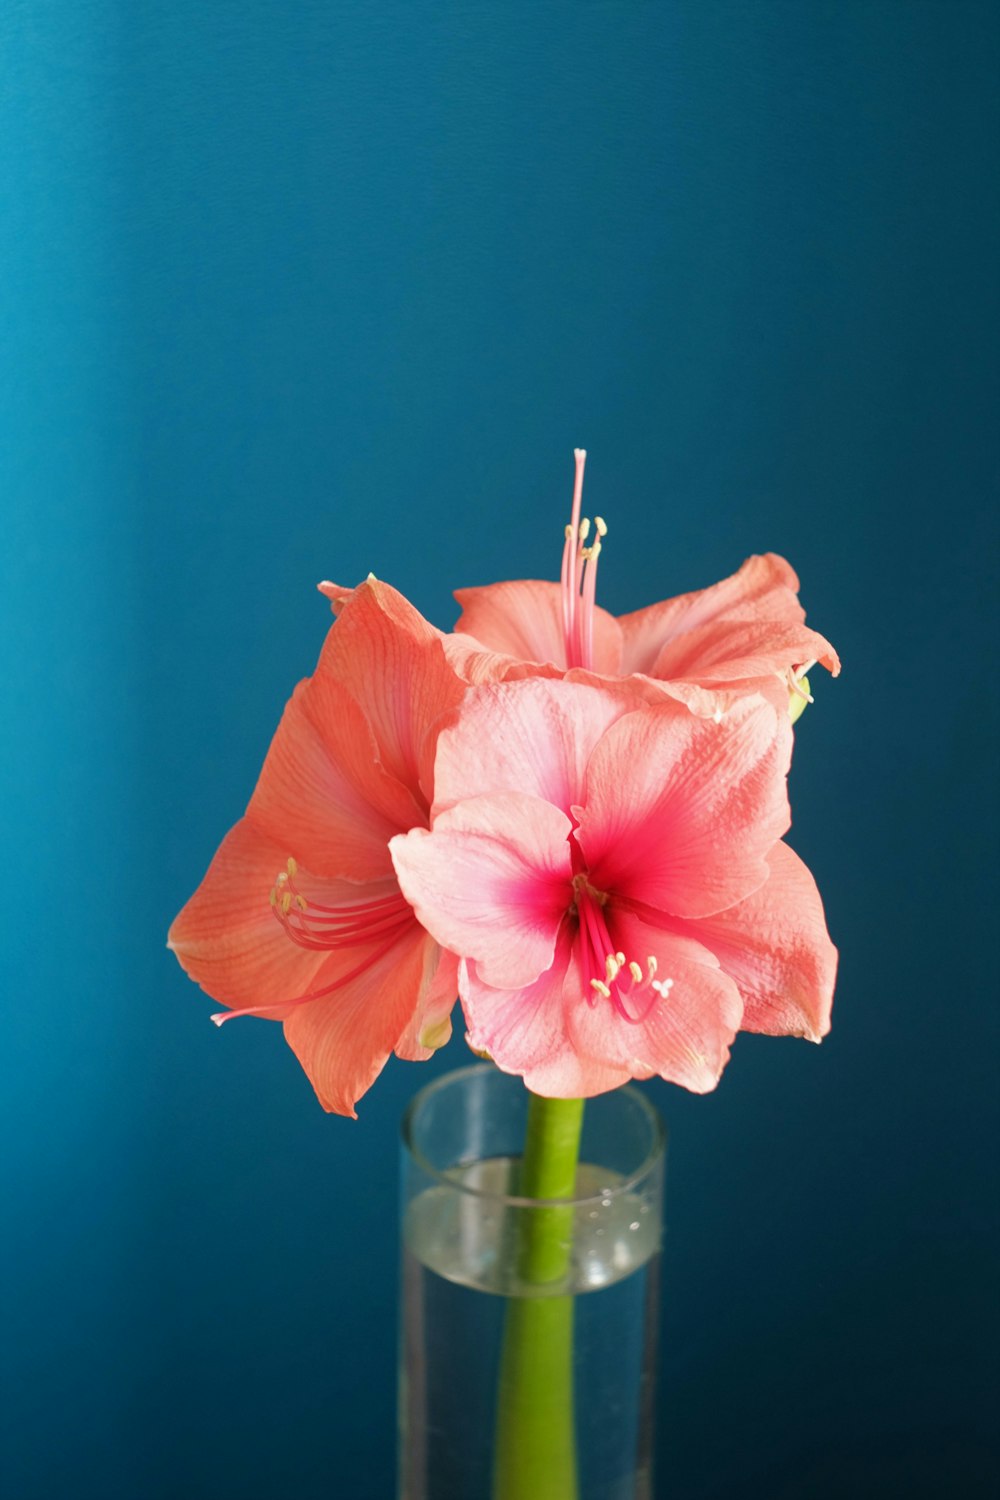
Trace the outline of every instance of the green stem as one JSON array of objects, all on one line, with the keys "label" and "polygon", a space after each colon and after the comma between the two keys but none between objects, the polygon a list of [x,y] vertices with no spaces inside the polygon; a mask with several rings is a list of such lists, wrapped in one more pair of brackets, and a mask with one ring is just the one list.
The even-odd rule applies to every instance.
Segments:
[{"label": "green stem", "polygon": [[[499,1382],[493,1500],[577,1500],[573,1387],[573,1296],[530,1293],[508,1299]],[[574,1197],[584,1100],[557,1100],[531,1095],[517,1194],[525,1198],[557,1199]],[[518,1224],[516,1259],[518,1281],[537,1287],[564,1282],[571,1260],[573,1208],[559,1207],[514,1210]]]}]

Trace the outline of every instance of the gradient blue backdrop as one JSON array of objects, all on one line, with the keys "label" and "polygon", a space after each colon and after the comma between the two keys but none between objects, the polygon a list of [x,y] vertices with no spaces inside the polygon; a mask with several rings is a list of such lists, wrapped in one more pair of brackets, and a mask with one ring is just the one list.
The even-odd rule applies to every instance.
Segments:
[{"label": "gradient blue backdrop", "polygon": [[5,796],[2,1447],[0,1485],[13,1500],[329,1500],[388,1497],[393,1475],[396,1119],[415,1086],[465,1058],[460,1042],[424,1070],[392,1063],[353,1124],[324,1116],[274,1025],[209,1026],[210,1005],[163,949],[165,929],[246,800],[286,695],[313,664],[330,616],[313,583],[378,572],[448,626],[451,587],[556,570],[576,444],[587,445],[589,503],[611,519],[601,598],[618,611],[716,580],[754,550],[779,549],[800,571],[810,619],[840,646],[844,677],[823,682],[798,734],[792,842],[816,872],[843,957],[834,1031],[823,1048],[743,1037],[718,1093],[703,1100],[651,1086],[672,1127],[659,1493],[679,1497],[987,1496],[993,1490],[997,1075],[992,768],[998,368],[997,5],[970,0],[684,0],[509,4],[7,0],[0,21],[0,172]]}]

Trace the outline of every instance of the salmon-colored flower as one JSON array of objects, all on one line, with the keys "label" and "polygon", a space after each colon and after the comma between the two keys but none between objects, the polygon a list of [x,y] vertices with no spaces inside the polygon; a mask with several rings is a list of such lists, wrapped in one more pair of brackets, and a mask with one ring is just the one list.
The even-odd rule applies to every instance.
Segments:
[{"label": "salmon-colored flower", "polygon": [[458,980],[472,1044],[542,1095],[584,1097],[654,1073],[701,1093],[716,1085],[739,1027],[819,1038],[827,1030],[836,957],[811,875],[780,839],[790,823],[785,783],[792,738],[788,713],[758,694],[744,694],[715,717],[700,716],[672,698],[643,704],[629,684],[534,678],[475,688],[437,742],[432,825],[394,838],[390,847],[402,890],[437,941],[463,957]]},{"label": "salmon-colored flower", "polygon": [[[462,612],[454,631],[503,656],[560,670],[590,669],[607,678],[639,673],[660,683],[701,712],[731,701],[742,692],[760,692],[779,704],[790,691],[794,717],[809,696],[804,674],[818,662],[836,675],[841,665],[831,644],[805,625],[805,613],[798,601],[799,578],[784,559],[773,553],[750,557],[734,575],[709,588],[669,599],[617,619],[595,603],[597,567],[607,529],[602,518],[580,520],[585,451],[576,449],[576,477],[571,520],[566,530],[561,583],[522,579],[456,591]],[[493,676],[514,676],[498,664]],[[690,688],[704,688],[712,697],[698,697]]]},{"label": "salmon-colored flower", "polygon": [[456,959],[423,930],[398,886],[388,849],[391,837],[427,823],[431,788],[427,778],[438,721],[463,697],[464,685],[448,665],[439,634],[394,589],[372,578],[351,593],[328,635],[315,674],[297,686],[275,735],[246,813],[225,838],[201,885],[173,923],[168,942],[189,975],[230,1010],[215,1018],[220,1022],[240,1013],[278,1020],[326,1110],[353,1115],[355,1105],[392,1053],[417,1060],[447,1040],[456,992]]}]

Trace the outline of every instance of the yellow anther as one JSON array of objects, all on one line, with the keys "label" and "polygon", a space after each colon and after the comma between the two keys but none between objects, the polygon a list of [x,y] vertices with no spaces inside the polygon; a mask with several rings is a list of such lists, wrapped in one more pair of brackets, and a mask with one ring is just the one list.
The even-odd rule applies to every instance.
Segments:
[{"label": "yellow anther", "polygon": [[579,532],[579,539],[582,544],[585,541],[589,533],[591,524],[589,518],[585,517],[580,521]]},{"label": "yellow anther", "polygon": [[277,904],[277,896],[275,888],[272,888],[270,892],[270,904],[273,909]]},{"label": "yellow anther", "polygon": [[282,914],[287,916],[290,910],[292,903],[292,894],[286,890],[281,897],[280,903]]},{"label": "yellow anther", "polygon": [[606,957],[605,966],[606,979],[609,984],[614,982],[617,978],[621,966],[618,962],[616,956],[610,954]]},{"label": "yellow anther", "polygon": [[567,540],[572,539],[573,529],[571,524],[567,523],[565,527],[565,536]]},{"label": "yellow anther", "polygon": [[299,910],[303,912],[306,912],[308,904],[305,898],[301,894],[297,894],[295,898],[295,902]]},{"label": "yellow anther", "polygon": [[626,960],[624,952],[618,951],[614,956],[619,966],[624,966]]},{"label": "yellow anther", "polygon": [[610,998],[610,989],[605,983],[597,979],[591,979],[590,985],[594,990],[605,998]]},{"label": "yellow anther", "polygon": [[293,857],[289,857],[287,861],[287,870],[289,877],[293,878],[297,875],[298,871],[297,863]]},{"label": "yellow anther", "polygon": [[628,964],[629,971],[634,981],[637,983],[641,982],[643,977],[642,971],[638,963],[633,961]]},{"label": "yellow anther", "polygon": [[647,975],[648,981],[652,981],[656,974],[658,966],[658,962],[655,955],[649,955],[647,959]]},{"label": "yellow anther", "polygon": [[595,529],[600,537],[605,537],[608,532],[607,524],[601,516],[595,516],[594,521]]}]

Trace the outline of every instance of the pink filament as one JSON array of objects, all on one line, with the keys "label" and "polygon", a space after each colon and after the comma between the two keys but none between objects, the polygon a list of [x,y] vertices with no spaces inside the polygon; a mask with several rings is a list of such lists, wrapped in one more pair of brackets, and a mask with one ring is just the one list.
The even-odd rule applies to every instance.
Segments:
[{"label": "pink filament", "polygon": [[[630,1014],[624,999],[645,984],[636,982],[626,966],[620,970],[618,978],[612,981],[607,980],[606,958],[617,951],[609,933],[602,907],[586,890],[577,895],[583,963],[582,968],[589,983],[583,997],[592,1007],[597,1004],[601,994],[589,984],[591,977],[598,980],[610,990],[611,1002],[618,1014],[629,1024],[640,1024],[646,1020],[660,997],[655,990],[639,1015]],[[622,979],[622,974],[628,974],[627,980]]]}]

